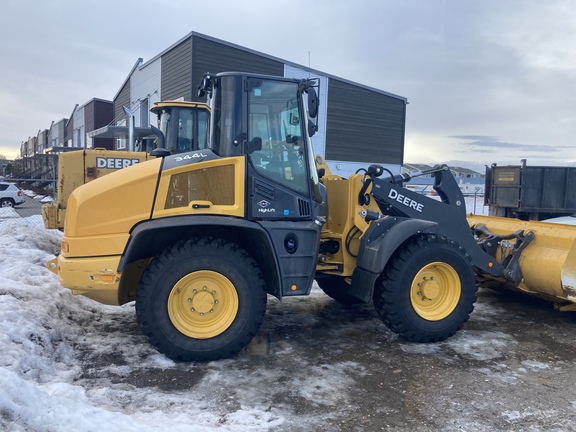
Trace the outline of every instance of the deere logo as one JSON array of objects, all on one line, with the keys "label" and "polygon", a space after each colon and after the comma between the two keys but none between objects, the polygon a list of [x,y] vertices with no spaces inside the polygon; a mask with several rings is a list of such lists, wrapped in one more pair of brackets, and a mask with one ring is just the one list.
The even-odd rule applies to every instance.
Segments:
[{"label": "deere logo", "polygon": [[96,157],[96,167],[100,169],[121,169],[139,163],[139,159],[133,158],[112,158]]}]

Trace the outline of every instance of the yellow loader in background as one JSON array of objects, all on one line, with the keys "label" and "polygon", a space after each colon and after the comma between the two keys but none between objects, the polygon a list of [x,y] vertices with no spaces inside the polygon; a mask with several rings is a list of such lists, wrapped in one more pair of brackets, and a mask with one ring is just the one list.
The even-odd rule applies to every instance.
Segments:
[{"label": "yellow loader in background", "polygon": [[[56,229],[63,230],[66,215],[67,203],[70,194],[79,186],[123,168],[143,162],[154,157],[145,151],[111,150],[96,148],[65,152],[58,155],[57,197],[55,201],[43,205],[42,212],[45,228],[50,229]],[[207,144],[207,130],[209,122],[209,112],[207,104],[194,102],[180,101],[162,101],[154,104],[150,111],[157,115],[158,128],[154,127],[146,128],[136,128],[137,135],[132,131],[133,137],[143,141],[152,138],[156,140],[169,140],[159,145],[173,154],[205,148]],[[117,138],[125,138],[131,136],[129,127],[123,126],[109,126],[105,128]]]},{"label": "yellow loader in background", "polygon": [[[157,350],[176,361],[206,360],[228,357],[240,351],[258,331],[264,316],[268,294],[280,298],[310,293],[314,279],[326,293],[341,303],[371,302],[387,327],[409,341],[438,342],[455,334],[469,318],[476,300],[477,278],[483,285],[500,284],[530,290],[549,278],[558,285],[563,275],[570,276],[572,246],[566,229],[554,227],[563,244],[553,245],[566,253],[566,260],[552,272],[534,263],[548,246],[536,225],[498,225],[499,219],[467,216],[463,196],[448,167],[441,165],[422,173],[396,175],[375,164],[346,179],[331,174],[321,157],[313,155],[310,137],[317,131],[318,80],[299,80],[233,72],[204,77],[198,93],[208,95],[211,116],[208,148],[177,154],[160,147],[154,151],[160,157],[118,171],[76,188],[69,198],[61,253],[47,264],[67,289],[106,304],[123,304],[135,300],[137,320],[144,335]],[[413,176],[430,173],[434,176],[439,202],[402,187]],[[563,304],[573,301],[561,287],[549,295]]]}]

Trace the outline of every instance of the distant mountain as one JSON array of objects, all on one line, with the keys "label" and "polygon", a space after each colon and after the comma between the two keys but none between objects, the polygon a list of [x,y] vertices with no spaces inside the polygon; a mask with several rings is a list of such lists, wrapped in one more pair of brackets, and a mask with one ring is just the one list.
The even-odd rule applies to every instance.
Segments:
[{"label": "distant mountain", "polygon": [[[516,166],[521,165],[521,159],[513,161],[494,161],[487,164],[476,162],[457,160],[451,160],[443,162],[419,162],[416,164],[425,164],[431,166],[433,166],[440,163],[445,164],[451,167],[460,167],[469,169],[484,175],[486,170],[486,165],[490,165],[495,162],[499,166],[513,165]],[[533,159],[527,159],[527,166],[576,166],[576,162],[565,162],[551,163],[550,161],[544,162]],[[408,164],[410,162],[404,162]]]},{"label": "distant mountain", "polygon": [[426,165],[432,167],[438,164],[445,164],[452,168],[455,167],[465,168],[476,172],[481,174],[485,174],[485,165],[478,163],[466,161],[451,160],[444,162],[419,162],[417,163],[405,162],[405,165],[412,165],[418,167],[418,169],[423,169],[426,167],[419,167],[422,165]]},{"label": "distant mountain", "polygon": [[[485,174],[486,170],[486,164],[476,162],[457,160],[448,160],[450,161],[438,162],[419,162],[413,164],[425,164],[431,166],[438,164],[445,164],[451,167],[457,167],[469,169],[476,172],[481,174]],[[518,160],[519,161],[503,162],[496,162],[499,166],[504,165],[520,165],[522,161]],[[409,164],[409,161],[404,163]]]}]

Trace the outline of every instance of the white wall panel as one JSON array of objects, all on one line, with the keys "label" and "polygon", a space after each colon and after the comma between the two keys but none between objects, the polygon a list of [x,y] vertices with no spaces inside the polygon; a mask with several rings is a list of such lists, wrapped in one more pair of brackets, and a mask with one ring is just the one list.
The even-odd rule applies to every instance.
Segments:
[{"label": "white wall panel", "polygon": [[[130,109],[135,113],[135,126],[141,126],[140,121],[141,117],[140,108],[140,104],[144,99],[148,99],[148,107],[152,108],[153,104],[160,101],[161,87],[161,56],[155,60],[147,63],[135,69],[130,78]],[[149,124],[156,126],[156,116],[148,112]]]}]

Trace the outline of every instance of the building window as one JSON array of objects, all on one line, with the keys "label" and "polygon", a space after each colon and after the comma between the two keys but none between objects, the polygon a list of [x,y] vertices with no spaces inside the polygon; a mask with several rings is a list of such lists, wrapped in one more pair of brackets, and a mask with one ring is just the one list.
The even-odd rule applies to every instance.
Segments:
[{"label": "building window", "polygon": [[[116,147],[118,150],[122,149],[126,149],[127,141],[127,139],[125,138],[120,138],[116,140]],[[118,123],[119,126],[126,126],[126,119],[124,119],[120,121]]]}]

